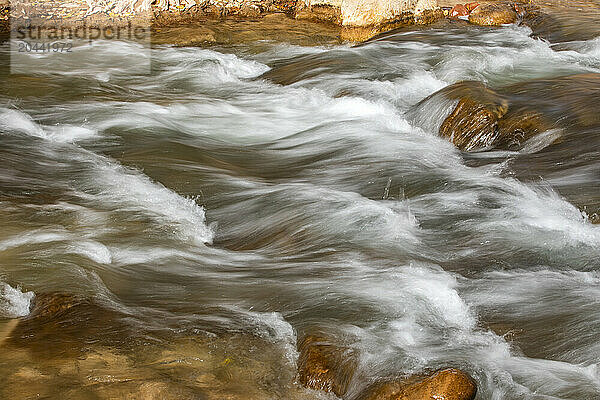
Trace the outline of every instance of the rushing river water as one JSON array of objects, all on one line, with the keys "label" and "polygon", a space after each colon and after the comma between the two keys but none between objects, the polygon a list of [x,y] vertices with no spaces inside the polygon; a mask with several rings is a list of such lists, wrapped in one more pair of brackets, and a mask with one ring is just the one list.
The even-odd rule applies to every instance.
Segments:
[{"label": "rushing river water", "polygon": [[[555,45],[532,37],[529,28],[474,29],[458,26],[437,30],[399,32],[359,46],[336,44],[309,47],[269,41],[212,48],[154,46],[152,75],[133,75],[124,66],[100,67],[93,61],[142,52],[136,44],[112,41],[72,55],[86,60],[74,71],[72,58],[50,72],[4,76],[0,94],[0,278],[0,330],[8,330],[16,317],[27,315],[32,297],[56,291],[91,299],[79,312],[54,325],[48,323],[0,345],[0,398],[116,398],[136,387],[138,399],[163,388],[175,398],[326,398],[294,384],[297,337],[319,331],[356,350],[360,361],[349,394],[357,393],[375,379],[451,366],[470,372],[479,385],[478,399],[600,399],[600,226],[591,223],[600,206],[600,127],[594,123],[565,132],[556,146],[545,136],[518,152],[462,153],[431,129],[445,117],[422,110],[416,119],[414,105],[441,88],[461,80],[479,80],[494,88],[544,78],[550,87],[555,76],[600,72],[600,38]],[[566,114],[574,104],[551,103],[551,113]],[[531,102],[549,102],[548,97],[531,92]]]}]

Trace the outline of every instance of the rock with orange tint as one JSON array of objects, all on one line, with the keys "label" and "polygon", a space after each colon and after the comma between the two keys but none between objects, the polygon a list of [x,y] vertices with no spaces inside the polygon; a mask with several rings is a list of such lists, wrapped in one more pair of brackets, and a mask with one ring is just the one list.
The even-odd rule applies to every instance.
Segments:
[{"label": "rock with orange tint", "polygon": [[451,19],[452,18],[464,17],[469,15],[469,12],[465,6],[466,5],[460,4],[456,4],[451,10],[449,15]]},{"label": "rock with orange tint", "polygon": [[469,13],[470,13],[478,7],[479,7],[479,3],[475,2],[473,2],[465,4],[465,7]]},{"label": "rock with orange tint", "polygon": [[487,4],[475,8],[469,15],[469,22],[477,25],[486,26],[497,26],[515,23],[517,20],[517,14],[511,4]]},{"label": "rock with orange tint", "polygon": [[446,369],[437,372],[423,379],[404,381],[392,381],[376,385],[365,396],[360,398],[360,400],[474,400],[477,390],[476,382],[466,373],[457,369]]},{"label": "rock with orange tint", "polygon": [[497,122],[508,112],[508,101],[497,93],[479,82],[461,82],[442,89],[431,97],[442,95],[446,100],[458,101],[452,112],[444,120],[439,129],[439,135],[446,138],[462,150],[471,151],[494,146],[500,135]]},{"label": "rock with orange tint", "polygon": [[300,383],[307,388],[331,392],[340,397],[344,395],[353,376],[357,365],[356,357],[352,349],[337,346],[333,344],[325,338],[314,336],[307,336],[301,343],[299,347],[300,356],[298,362],[298,371]]},{"label": "rock with orange tint", "polygon": [[12,345],[28,348],[46,356],[72,354],[77,354],[88,342],[101,343],[111,343],[123,341],[128,335],[128,329],[121,319],[124,315],[96,299],[75,294],[58,292],[37,294],[31,308],[31,312],[28,316],[21,318],[8,339]]},{"label": "rock with orange tint", "polygon": [[[527,141],[543,133],[548,133],[546,138],[558,143],[562,136],[561,132],[576,127],[586,130],[600,128],[600,115],[597,108],[597,100],[600,95],[600,74],[587,73],[562,77],[537,79],[491,90],[481,82],[471,81],[460,82],[447,86],[418,103],[409,113],[409,118],[416,124],[430,131],[435,131],[463,151],[475,151],[495,148],[516,151],[522,149]],[[532,98],[543,99],[533,103]]]}]

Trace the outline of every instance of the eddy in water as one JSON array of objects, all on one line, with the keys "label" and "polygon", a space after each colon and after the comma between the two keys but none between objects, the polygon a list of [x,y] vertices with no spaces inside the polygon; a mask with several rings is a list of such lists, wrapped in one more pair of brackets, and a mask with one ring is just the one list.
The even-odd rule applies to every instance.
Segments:
[{"label": "eddy in water", "polygon": [[[294,20],[279,14],[164,27],[153,30],[153,44],[105,38],[73,47],[72,53],[29,51],[12,58],[19,39],[6,34],[0,47],[0,316],[0,399],[138,399],[549,400],[600,400],[600,216],[600,36],[598,3],[584,1],[549,9],[513,8],[514,22],[493,28],[457,19],[444,19],[427,26],[404,26],[359,44],[344,42],[336,25]],[[471,3],[462,19],[484,18]],[[159,6],[195,10],[185,2],[164,2]],[[312,12],[336,19],[333,9],[313,7]],[[109,5],[99,2],[99,19]]]}]

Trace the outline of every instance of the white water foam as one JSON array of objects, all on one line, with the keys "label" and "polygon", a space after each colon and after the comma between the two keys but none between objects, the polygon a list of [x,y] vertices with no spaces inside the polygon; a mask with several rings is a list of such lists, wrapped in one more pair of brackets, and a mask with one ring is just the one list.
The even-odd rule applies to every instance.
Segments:
[{"label": "white water foam", "polygon": [[24,292],[18,287],[15,288],[5,283],[0,282],[0,317],[11,318],[27,316],[30,311],[30,305],[32,300],[36,295],[32,292]]},{"label": "white water foam", "polygon": [[189,78],[191,82],[199,84],[203,86],[207,84],[215,85],[221,83],[234,82],[238,82],[242,79],[252,78],[260,75],[270,69],[267,65],[251,60],[247,60],[240,58],[233,54],[222,53],[206,49],[192,48],[163,48],[160,54],[161,61],[169,63],[160,77],[163,82],[175,81],[184,78]]},{"label": "white water foam", "polygon": [[17,110],[0,107],[0,129],[11,132],[17,132],[37,137],[55,142],[64,143],[73,143],[82,140],[91,138],[97,135],[96,131],[88,128],[68,125],[52,126],[45,127],[38,124],[28,115]]},{"label": "white water foam", "polygon": [[[229,66],[207,53],[208,58],[197,57],[186,68],[192,69],[196,82],[208,87],[218,82],[241,83],[236,88],[250,90],[233,99],[214,99],[206,106],[203,102],[160,105],[147,102],[124,107],[120,117],[126,127],[135,128],[136,120],[126,121],[129,111],[155,113],[151,126],[184,127],[186,133],[203,130],[218,138],[227,138],[227,130],[243,129],[248,143],[283,137],[300,129],[314,128],[311,133],[281,145],[302,144],[309,140],[326,147],[328,136],[343,140],[364,139],[352,151],[338,156],[347,163],[331,168],[330,159],[323,163],[315,179],[333,177],[340,179],[357,174],[356,166],[349,164],[353,156],[374,161],[370,168],[378,169],[381,161],[395,162],[402,173],[428,169],[445,178],[446,186],[410,201],[421,215],[436,214],[442,217],[478,210],[482,212],[455,225],[472,232],[479,242],[463,243],[455,251],[477,251],[489,240],[506,241],[509,249],[527,246],[530,251],[565,248],[583,244],[590,252],[598,247],[599,230],[585,220],[579,211],[551,190],[538,189],[513,179],[500,177],[498,171],[488,168],[466,168],[454,147],[440,139],[407,132],[408,124],[395,114],[388,99],[380,102],[349,96],[333,100],[326,89],[317,88],[283,88],[268,84],[243,82],[244,78],[256,76],[264,67],[246,69],[236,76],[234,61]],[[580,384],[593,386],[597,380],[597,368],[549,360],[529,359],[520,355],[501,337],[479,328],[474,308],[485,302],[461,294],[463,279],[434,265],[413,263],[388,269],[357,265],[356,274],[343,275],[324,283],[314,295],[316,301],[340,291],[340,302],[357,300],[358,305],[381,310],[383,316],[371,325],[355,329],[364,335],[364,347],[375,364],[407,359],[402,371],[418,371],[433,365],[461,363],[477,368],[484,398],[497,400],[509,398],[556,398]],[[296,182],[286,182],[277,185],[267,184],[292,208],[297,200],[305,201],[316,234],[364,239],[353,244],[370,246],[380,256],[382,242],[405,251],[404,243],[419,243],[419,221],[400,207],[368,199],[355,193]],[[204,237],[204,213],[180,196],[136,171],[121,167],[104,158],[86,154],[82,159],[90,162],[89,186],[79,188],[86,199],[110,205],[110,209],[143,213],[147,210],[165,226],[172,226],[181,238]],[[423,94],[417,89],[424,84],[431,91],[445,82],[466,77],[480,77],[486,79],[516,71],[515,79],[522,79],[528,68],[551,59],[550,66],[544,73],[555,74],[561,71],[560,58],[574,55],[548,53],[545,43],[523,39],[523,47],[536,54],[535,62],[529,63],[527,52],[519,48],[503,53],[501,40],[510,41],[514,38],[510,27],[494,35],[489,51],[470,48],[448,48],[440,64],[393,84],[375,82],[373,93],[393,92],[388,98],[405,95],[414,100]],[[291,358],[296,357],[293,328],[277,313],[246,313],[246,321],[260,336],[284,343]],[[142,246],[132,261],[126,251],[115,256],[118,262],[143,262],[161,260],[186,254],[160,248],[144,257]],[[535,295],[555,285],[533,284],[530,293],[526,288],[536,276],[518,275],[505,280],[523,281],[524,286],[517,291],[517,300],[537,302]],[[274,225],[286,221],[285,215],[274,212],[260,221]],[[360,129],[346,121],[329,130],[314,127],[341,120],[361,121]],[[183,71],[182,64],[168,70],[173,80],[190,78]],[[181,120],[199,110],[201,118],[213,117],[200,130],[197,119]],[[240,226],[252,216],[241,206],[236,222]],[[501,295],[496,298],[491,294],[489,305],[513,304]],[[183,56],[199,52],[195,49],[176,55],[179,64]],[[257,199],[266,193],[262,189],[247,194]],[[334,207],[333,212],[318,202],[323,199]],[[227,278],[246,279],[243,275],[228,273]],[[591,297],[598,294],[595,289],[585,286]],[[205,71],[193,71],[195,65],[207,66]],[[573,292],[581,289],[580,284],[573,284]],[[360,320],[360,312],[350,316]],[[494,57],[503,57],[494,65]],[[311,149],[299,149],[309,155]],[[595,276],[586,276],[595,284]],[[452,57],[462,57],[453,64]]]},{"label": "white water foam", "polygon": [[256,332],[259,336],[268,341],[282,346],[287,361],[293,366],[295,365],[298,357],[298,353],[296,347],[297,338],[293,327],[285,320],[281,314],[276,312],[267,313],[263,313],[248,311],[243,312],[248,317],[250,325],[256,326]]},{"label": "white water foam", "polygon": [[109,264],[112,262],[112,258],[111,251],[104,245],[96,241],[88,240],[84,240],[82,241],[73,241],[73,244],[67,246],[66,251],[67,253],[76,254],[86,257],[95,262],[99,264]]},{"label": "white water foam", "polygon": [[80,183],[78,195],[90,201],[99,201],[98,206],[115,211],[133,212],[138,215],[150,215],[168,232],[175,233],[180,239],[200,244],[211,243],[214,234],[211,228],[206,225],[205,220],[204,208],[196,203],[194,199],[183,197],[135,170],[124,167],[93,153],[89,153],[84,156],[84,160],[92,160],[91,169],[88,173],[89,181]]},{"label": "white water foam", "polygon": [[46,138],[46,134],[43,129],[33,121],[31,117],[24,113],[16,110],[5,108],[0,108],[0,128],[10,132],[17,132],[39,137]]},{"label": "white water foam", "polygon": [[590,55],[571,51],[554,52],[547,42],[529,36],[530,28],[512,26],[483,34],[479,39],[485,41],[485,45],[469,46],[462,44],[440,46],[443,53],[442,61],[436,64],[434,69],[437,77],[449,83],[465,80],[477,80],[494,85],[503,85],[545,76],[557,76],[579,72],[600,72],[600,64],[589,63]]},{"label": "white water foam", "polygon": [[[391,365],[407,374],[419,373],[425,368],[438,368],[450,365],[474,364],[477,368],[477,377],[481,396],[492,399],[521,398],[529,399],[548,398],[569,398],[560,395],[575,390],[582,385],[592,390],[600,388],[600,378],[597,365],[593,363],[582,364],[523,357],[505,338],[479,327],[474,306],[491,303],[492,307],[502,306],[509,310],[516,310],[524,304],[536,304],[533,309],[522,309],[523,314],[535,315],[544,305],[533,300],[546,292],[542,287],[560,285],[564,280],[564,276],[586,282],[586,288],[598,279],[597,273],[543,273],[541,277],[533,272],[524,272],[526,276],[498,271],[492,275],[506,276],[498,284],[501,288],[479,287],[479,281],[466,282],[463,277],[461,286],[473,283],[473,296],[467,296],[468,302],[459,294],[459,284],[454,276],[434,266],[420,265],[399,266],[397,271],[376,269],[372,275],[362,270],[360,286],[356,285],[357,277],[348,276],[349,284],[340,285],[345,288],[355,287],[352,296],[366,296],[367,304],[377,304],[387,317],[366,327],[347,327],[346,329],[359,337],[362,357],[359,372],[367,376],[388,371]],[[598,350],[596,345],[587,352],[588,358]],[[547,274],[554,281],[544,283]],[[532,288],[527,285],[533,281],[539,283]],[[597,289],[586,295],[597,296]],[[576,291],[577,285],[573,284],[569,290]]]},{"label": "white water foam", "polygon": [[243,327],[249,327],[255,335],[269,342],[280,346],[289,366],[295,369],[298,353],[296,348],[297,342],[296,334],[294,329],[283,317],[279,312],[258,312],[247,310],[237,306],[224,306],[234,313],[237,317],[243,319]]},{"label": "white water foam", "polygon": [[[70,142],[77,138],[89,138],[92,131],[86,128],[58,127],[47,129],[37,123],[28,115],[16,110],[0,109],[0,126],[11,132],[16,131],[68,146],[57,151],[64,155],[58,159],[66,157],[89,166],[86,179],[75,181],[72,184],[80,196],[90,201],[100,200],[103,206],[111,209],[152,215],[169,232],[174,232],[183,240],[199,243],[211,243],[214,232],[205,224],[204,209],[192,199],[183,197],[135,170],[124,167],[105,157],[84,149]],[[108,252],[103,251],[97,260],[104,262],[109,260]],[[79,246],[80,252],[83,247]]]},{"label": "white water foam", "polygon": [[43,230],[34,230],[19,234],[18,237],[14,237],[0,241],[0,251],[2,251],[27,245],[57,242],[68,240],[70,236],[68,231],[62,230]]}]

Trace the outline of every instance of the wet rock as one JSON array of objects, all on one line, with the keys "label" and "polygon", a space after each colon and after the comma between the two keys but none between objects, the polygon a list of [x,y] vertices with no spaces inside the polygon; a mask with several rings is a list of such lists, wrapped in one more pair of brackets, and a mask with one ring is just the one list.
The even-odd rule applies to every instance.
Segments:
[{"label": "wet rock", "polygon": [[392,30],[404,28],[415,25],[429,25],[444,18],[444,11],[441,9],[435,9],[433,10],[425,10],[419,13],[405,13],[397,16],[392,20],[380,24],[365,26],[343,26],[340,32],[340,38],[345,41],[356,42],[363,42],[375,38],[379,35]]},{"label": "wet rock", "polygon": [[447,139],[460,149],[464,151],[470,151],[493,148],[515,150],[519,149],[528,140],[532,137],[555,127],[551,120],[541,112],[528,106],[527,102],[512,96],[510,92],[501,92],[492,90],[479,82],[466,81],[451,85],[439,91],[425,99],[416,106],[417,115],[447,115],[439,127],[432,127],[425,128],[438,131],[439,135]]},{"label": "wet rock", "polygon": [[493,146],[499,137],[498,121],[508,112],[508,101],[479,82],[464,82],[453,85],[441,90],[447,99],[458,101],[456,107],[443,122],[439,129],[439,134],[446,138],[462,150],[473,150]]},{"label": "wet rock", "polygon": [[517,14],[512,5],[506,4],[487,4],[475,8],[469,15],[469,22],[477,25],[486,26],[497,26],[515,23],[517,20]]},{"label": "wet rock", "polygon": [[[413,121],[427,130],[436,131],[462,150],[469,151],[493,148],[511,150],[519,150],[530,139],[544,132],[557,128],[570,131],[572,135],[579,131],[583,132],[600,127],[600,114],[597,110],[597,100],[600,96],[600,74],[589,73],[553,78],[527,81],[494,90],[489,89],[479,82],[460,82],[442,89],[417,104],[411,113]],[[427,122],[438,117],[443,120],[439,126]],[[563,140],[562,133],[558,134],[553,143]]]},{"label": "wet rock", "polygon": [[413,15],[417,15],[427,10],[434,10],[438,9],[437,0],[418,0],[414,2],[400,2],[388,0],[374,1],[364,2],[366,1],[351,0],[351,1],[341,1],[341,8],[342,24],[346,26],[363,26],[376,25],[388,22],[392,22],[408,14]]},{"label": "wet rock", "polygon": [[432,399],[449,400],[474,400],[477,390],[476,382],[466,373],[457,369],[446,369],[437,372],[423,379],[414,379],[407,381],[394,381],[378,384],[368,392],[366,396],[360,398],[360,400],[428,400]]},{"label": "wet rock", "polygon": [[511,103],[518,105],[522,108],[529,108],[528,104],[535,99],[536,106],[542,114],[547,116],[556,122],[560,121],[565,125],[576,125],[580,127],[600,127],[600,114],[598,110],[597,101],[600,96],[600,74],[586,73],[548,79],[538,79],[514,85],[501,89],[511,96]]},{"label": "wet rock", "polygon": [[300,383],[307,388],[332,392],[338,396],[342,396],[346,393],[349,384],[354,374],[357,364],[355,355],[351,349],[337,346],[333,344],[325,338],[316,336],[307,336],[301,343],[299,347],[300,356],[298,362],[298,371]]},{"label": "wet rock", "polygon": [[432,10],[424,10],[414,15],[414,23],[418,25],[428,25],[440,20],[444,18],[444,14],[443,10],[439,9],[434,9]]},{"label": "wet rock", "polygon": [[503,118],[498,121],[498,127],[499,135],[494,145],[494,147],[512,150],[519,150],[525,142],[532,137],[551,129],[551,124],[538,112],[522,107],[518,108],[512,107],[510,112]]},{"label": "wet rock", "polygon": [[291,15],[294,13],[297,6],[297,1],[295,0],[273,0],[272,5],[268,7],[275,12],[283,12],[287,14]]},{"label": "wet rock", "polygon": [[110,342],[111,340],[120,341],[127,337],[126,329],[121,321],[122,314],[111,309],[94,299],[68,293],[53,292],[36,295],[30,314],[19,320],[8,341],[13,345],[29,348],[49,356],[49,353],[76,353],[89,342]]}]

